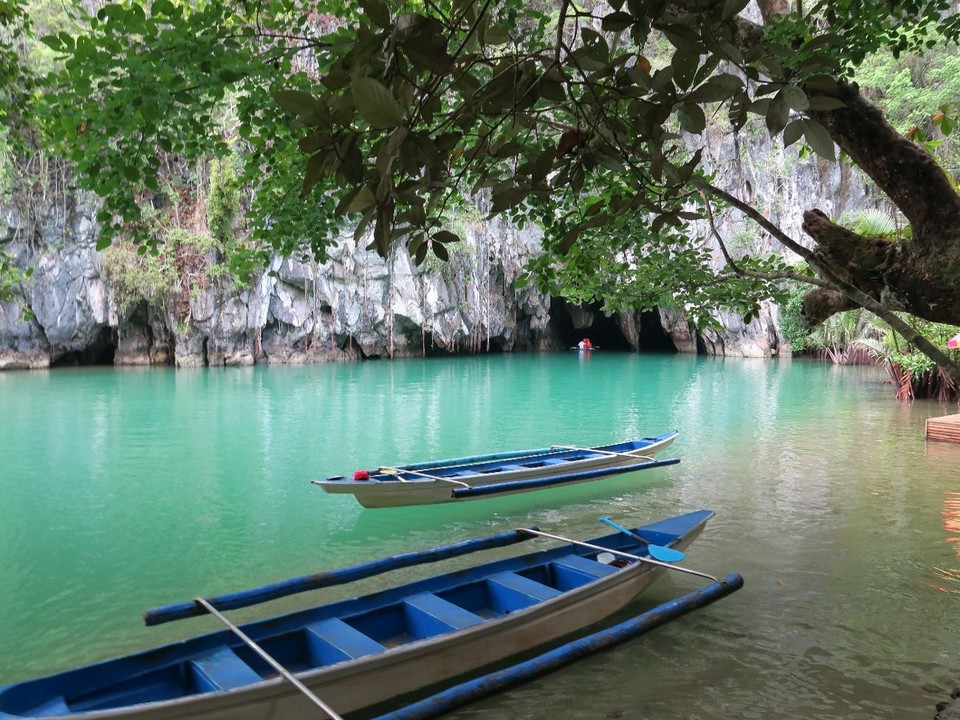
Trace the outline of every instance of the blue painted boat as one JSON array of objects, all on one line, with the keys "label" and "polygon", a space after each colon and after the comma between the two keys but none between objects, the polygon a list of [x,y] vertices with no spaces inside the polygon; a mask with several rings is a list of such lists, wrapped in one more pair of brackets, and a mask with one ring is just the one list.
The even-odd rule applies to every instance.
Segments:
[{"label": "blue painted boat", "polygon": [[353,495],[363,507],[374,508],[443,503],[533,491],[555,486],[592,481],[613,475],[678,463],[679,459],[655,460],[653,456],[671,444],[679,433],[673,430],[658,435],[593,447],[558,445],[550,447],[503,452],[394,466],[381,466],[374,470],[358,470],[352,477],[334,476],[310,481],[328,493]]},{"label": "blue painted boat", "polygon": [[[145,614],[148,625],[211,611],[227,625],[228,629],[40,678],[0,687],[0,719],[57,718],[163,720],[281,720],[320,717],[315,706],[320,701],[330,717],[362,710],[369,711],[468,677],[526,652],[582,631],[628,605],[667,568],[717,579],[693,570],[656,561],[648,555],[647,543],[684,549],[700,534],[713,512],[702,510],[636,528],[643,541],[623,532],[599,537],[585,543],[526,528],[300,578],[237,593],[158,608]],[[562,540],[560,545],[437,574],[360,596],[234,627],[221,612],[298,592],[346,582],[400,568],[502,546],[540,536]]]}]

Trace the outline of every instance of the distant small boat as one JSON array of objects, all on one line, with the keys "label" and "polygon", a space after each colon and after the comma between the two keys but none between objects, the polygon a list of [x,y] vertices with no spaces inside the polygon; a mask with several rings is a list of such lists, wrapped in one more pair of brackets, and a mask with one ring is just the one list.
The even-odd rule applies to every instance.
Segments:
[{"label": "distant small boat", "polygon": [[[51,718],[89,720],[298,720],[318,716],[317,704],[332,718],[393,701],[403,694],[419,692],[505,661],[588,627],[625,607],[668,568],[727,584],[708,574],[653,560],[646,550],[648,541],[682,550],[698,536],[713,513],[702,510],[584,542],[525,528],[290,580],[237,593],[173,604],[145,613],[147,625],[212,613],[228,628],[49,676],[0,687],[0,720]],[[508,545],[539,536],[561,541],[563,545],[455,570],[350,598],[236,627],[221,612],[301,592],[354,581],[389,571]],[[742,578],[731,576],[728,593],[742,585]]]},{"label": "distant small boat", "polygon": [[358,471],[352,477],[334,476],[310,481],[331,494],[352,494],[361,505],[369,508],[432,504],[532,491],[558,485],[591,481],[612,475],[678,463],[680,459],[654,460],[653,455],[670,445],[679,433],[674,430],[658,435],[601,446],[585,447],[558,445],[549,447],[471,456]]}]

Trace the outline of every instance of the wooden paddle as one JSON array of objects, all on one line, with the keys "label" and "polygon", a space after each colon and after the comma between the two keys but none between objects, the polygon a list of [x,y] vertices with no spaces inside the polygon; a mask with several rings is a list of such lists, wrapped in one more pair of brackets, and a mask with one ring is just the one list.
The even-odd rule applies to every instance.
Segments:
[{"label": "wooden paddle", "polygon": [[640,541],[646,545],[651,557],[666,562],[674,562],[683,560],[686,555],[682,552],[672,548],[656,545],[651,543],[638,534],[620,525],[608,517],[600,517],[599,521],[603,522],[623,533],[628,535]]}]

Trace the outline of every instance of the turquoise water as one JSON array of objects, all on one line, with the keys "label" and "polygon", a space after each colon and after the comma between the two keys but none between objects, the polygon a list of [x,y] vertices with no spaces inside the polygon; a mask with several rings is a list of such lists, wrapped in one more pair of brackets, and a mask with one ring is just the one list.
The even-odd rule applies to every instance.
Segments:
[{"label": "turquoise water", "polygon": [[[160,604],[224,592],[531,523],[575,538],[602,533],[601,514],[634,524],[706,506],[718,514],[688,554],[688,566],[719,575],[740,571],[747,586],[733,596],[646,636],[533,683],[455,712],[452,718],[930,718],[960,675],[960,446],[924,443],[923,419],[959,410],[931,403],[897,404],[878,371],[800,362],[634,355],[561,353],[315,366],[192,370],[105,368],[0,374],[0,684],[180,638],[214,626],[205,618],[146,629],[139,614]],[[309,485],[310,478],[386,464],[551,444],[597,444],[672,429],[682,433],[667,454],[683,458],[679,465],[573,487],[447,506],[370,510]],[[643,603],[660,602],[697,586],[697,580],[677,574],[658,582]],[[274,603],[258,612],[273,613],[349,592],[337,589]],[[237,621],[258,615],[255,609],[234,612]]]}]

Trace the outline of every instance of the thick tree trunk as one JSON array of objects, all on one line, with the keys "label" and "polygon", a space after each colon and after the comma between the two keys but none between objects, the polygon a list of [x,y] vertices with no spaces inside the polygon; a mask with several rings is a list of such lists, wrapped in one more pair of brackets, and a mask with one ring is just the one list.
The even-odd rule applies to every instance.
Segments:
[{"label": "thick tree trunk", "polygon": [[[836,274],[868,295],[894,310],[903,310],[926,320],[960,325],[960,198],[944,171],[922,147],[897,133],[876,107],[864,100],[855,86],[841,85],[833,95],[847,106],[830,112],[813,113],[813,117],[824,125],[835,141],[850,157],[893,201],[910,223],[909,238],[898,242],[860,236],[831,222],[822,212],[814,210],[804,213],[804,230],[817,242],[816,257]],[[821,310],[809,319],[819,322],[828,317],[830,307],[843,308],[843,303],[831,302],[823,290],[815,290],[808,304]]]},{"label": "thick tree trunk", "polygon": [[932,249],[951,241],[938,233],[918,236],[916,231],[921,228],[957,228],[960,221],[960,200],[946,173],[923,147],[898,133],[886,120],[879,109],[864,99],[855,85],[840,84],[832,96],[845,103],[846,107],[828,112],[811,113],[812,117],[823,124],[835,141],[899,208],[914,227],[914,241]]},{"label": "thick tree trunk", "polygon": [[[955,382],[960,382],[960,367],[939,348],[927,341],[896,313],[902,311],[929,321],[960,325],[960,196],[947,174],[923,147],[898,133],[886,120],[879,108],[864,99],[855,85],[839,83],[833,92],[807,88],[808,96],[829,95],[843,102],[845,107],[830,111],[810,112],[810,116],[824,126],[834,141],[862,171],[866,173],[902,212],[910,224],[905,240],[864,237],[833,222],[819,209],[805,211],[803,229],[817,244],[813,251],[795,247],[830,287],[817,287],[805,295],[804,310],[808,322],[813,326],[841,311],[861,306],[877,314],[942,367]],[[739,18],[734,40],[743,49],[751,46],[762,34],[762,27]],[[758,0],[764,21],[783,10],[783,0]]]}]

